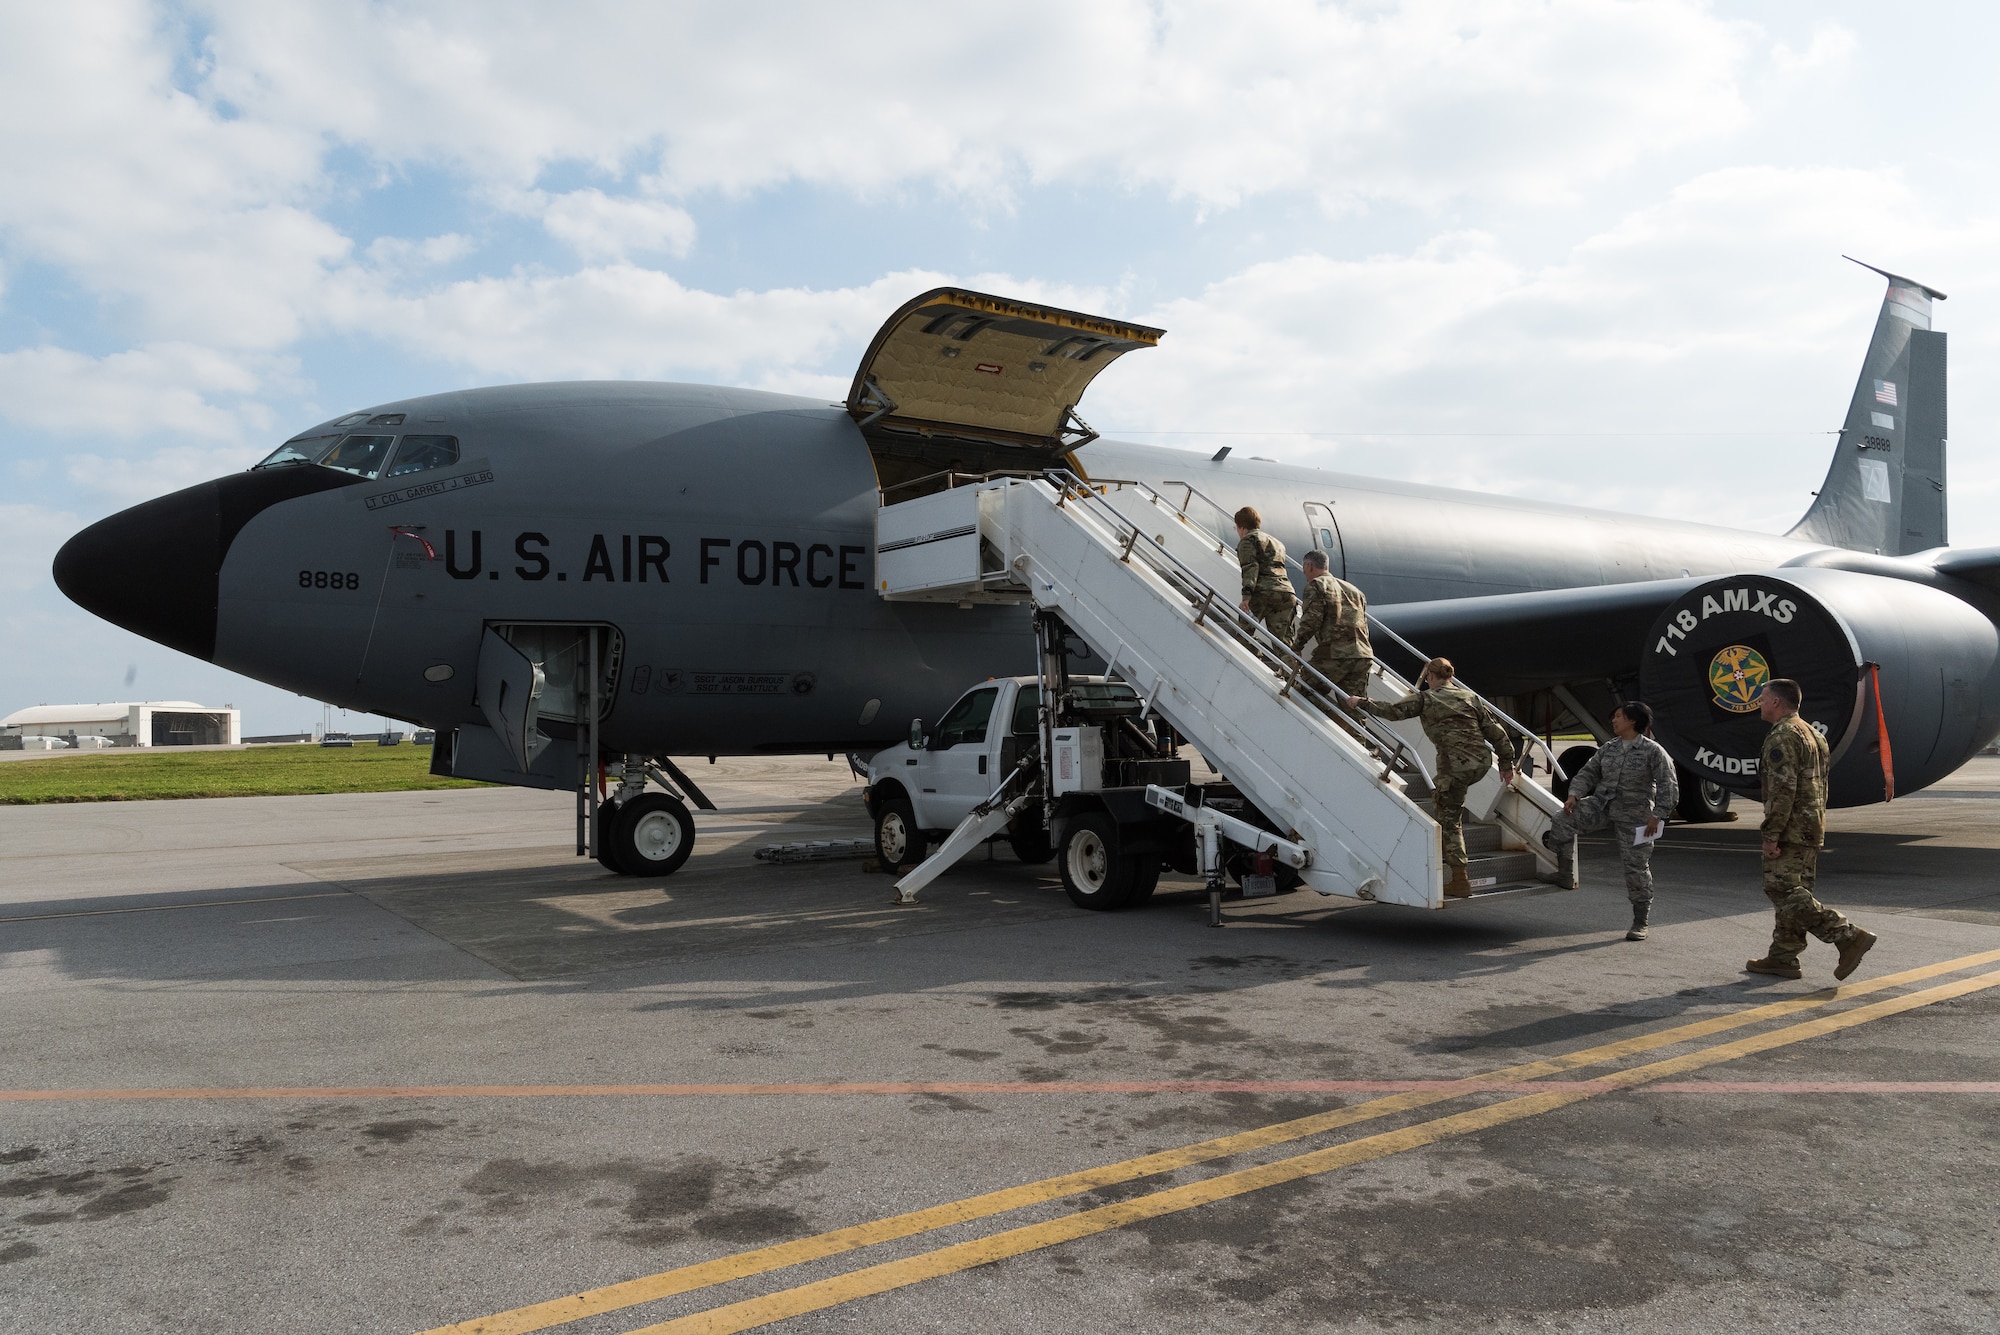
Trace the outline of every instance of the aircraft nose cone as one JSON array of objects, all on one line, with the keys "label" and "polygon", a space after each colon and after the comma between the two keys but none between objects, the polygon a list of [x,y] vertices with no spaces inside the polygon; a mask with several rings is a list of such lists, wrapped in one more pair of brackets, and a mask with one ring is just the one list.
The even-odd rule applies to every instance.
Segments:
[{"label": "aircraft nose cone", "polygon": [[162,497],[110,516],[76,534],[59,551],[52,566],[55,583],[67,597],[90,612],[139,635],[200,658],[213,660],[215,640],[218,580],[221,561],[218,483],[210,482]]},{"label": "aircraft nose cone", "polygon": [[63,593],[86,610],[159,643],[209,661],[215,660],[220,570],[239,531],[265,509],[292,499],[363,482],[360,476],[314,466],[301,465],[232,475],[149,501],[99,521],[71,538],[54,558],[53,577]]}]

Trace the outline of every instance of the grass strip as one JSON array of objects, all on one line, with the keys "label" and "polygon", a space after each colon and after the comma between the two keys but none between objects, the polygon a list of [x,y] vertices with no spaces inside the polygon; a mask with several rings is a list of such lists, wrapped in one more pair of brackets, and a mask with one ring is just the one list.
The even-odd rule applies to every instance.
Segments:
[{"label": "grass strip", "polygon": [[440,778],[429,774],[432,748],[407,745],[384,747],[360,743],[352,748],[324,748],[314,745],[267,746],[238,751],[150,750],[0,763],[0,805],[6,805],[430,790],[484,786],[465,780]]}]

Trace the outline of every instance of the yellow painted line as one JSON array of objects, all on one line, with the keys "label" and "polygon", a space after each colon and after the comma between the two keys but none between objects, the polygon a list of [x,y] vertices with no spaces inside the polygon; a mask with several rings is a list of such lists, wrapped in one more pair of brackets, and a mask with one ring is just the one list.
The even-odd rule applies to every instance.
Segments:
[{"label": "yellow painted line", "polygon": [[137,906],[124,908],[0,917],[0,923],[33,921],[91,916],[98,916],[183,909],[284,902],[299,900],[348,896],[354,892],[344,890],[291,895],[170,904]]},{"label": "yellow painted line", "polygon": [[1612,1074],[1589,1084],[1513,1099],[1118,1203],[1007,1231],[634,1330],[626,1335],[727,1335],[1151,1219],[1529,1118],[1590,1098],[1820,1036],[2000,984],[2000,972],[1989,973]]},{"label": "yellow painted line", "polygon": [[1443,1087],[1394,1095],[1180,1147],[698,1263],[426,1331],[419,1335],[520,1335],[650,1301],[1018,1209],[1086,1191],[1319,1134],[1329,1130],[1479,1093],[1482,1085],[1498,1080],[1526,1080],[1611,1061],[1774,1019],[1879,990],[2000,961],[1998,949],[1800,996],[1473,1077]]}]

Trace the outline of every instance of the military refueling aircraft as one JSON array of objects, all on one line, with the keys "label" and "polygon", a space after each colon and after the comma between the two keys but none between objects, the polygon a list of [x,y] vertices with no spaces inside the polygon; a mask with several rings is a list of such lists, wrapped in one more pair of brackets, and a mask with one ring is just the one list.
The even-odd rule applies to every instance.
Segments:
[{"label": "military refueling aircraft", "polygon": [[[528,384],[436,394],[351,412],[298,434],[253,468],[144,503],[92,525],[66,543],[53,564],[58,587],[85,609],[165,645],[301,694],[436,729],[438,772],[578,792],[591,818],[604,762],[705,799],[669,756],[879,751],[980,680],[1035,670],[1027,607],[887,600],[876,586],[877,508],[950,486],[953,477],[1066,468],[1090,480],[1135,479],[1205,511],[1212,532],[1248,503],[1295,555],[1315,546],[1370,597],[1374,618],[1424,653],[1451,656],[1466,681],[1534,731],[1594,730],[1621,697],[1651,701],[1659,738],[1683,769],[1684,814],[1717,819],[1734,791],[1756,790],[1761,683],[1785,675],[1804,684],[1806,717],[1832,745],[1831,801],[1859,805],[1919,789],[1954,770],[2000,732],[2000,550],[1947,547],[1945,335],[1930,328],[1936,290],[1881,270],[1889,286],[1823,487],[1801,521],[1784,537],[1101,440],[1076,411],[1093,377],[1123,354],[1157,344],[1161,330],[949,288],[921,294],[892,315],[868,348],[844,403],[701,385],[611,382]],[[694,828],[679,800],[655,792],[631,806],[653,823],[652,871],[678,866]]]}]

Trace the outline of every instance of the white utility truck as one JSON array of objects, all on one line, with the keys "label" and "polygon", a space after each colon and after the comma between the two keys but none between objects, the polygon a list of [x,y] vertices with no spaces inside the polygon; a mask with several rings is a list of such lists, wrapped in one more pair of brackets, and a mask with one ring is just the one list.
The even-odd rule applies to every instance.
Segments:
[{"label": "white utility truck", "polygon": [[[1101,910],[1130,906],[1150,897],[1163,870],[1198,871],[1194,826],[1148,801],[1147,789],[1155,784],[1267,827],[1228,783],[1192,784],[1192,763],[1181,755],[1182,740],[1153,715],[1130,683],[1085,675],[1061,681],[1051,718],[1041,716],[1042,686],[1036,677],[993,679],[968,690],[934,726],[913,719],[910,739],[876,754],[869,763],[865,800],[875,824],[877,853],[887,867],[921,864],[932,846],[946,841],[979,809],[1012,794],[1033,794],[1005,817],[1004,831],[981,836],[1005,839],[1021,862],[1044,863],[1056,856],[1066,893],[1079,907]],[[1233,848],[1225,868],[1239,881],[1257,874],[1257,854]],[[1264,867],[1273,887],[1297,888],[1297,873]],[[1044,728],[1050,732],[1050,765],[1039,766]]]}]

